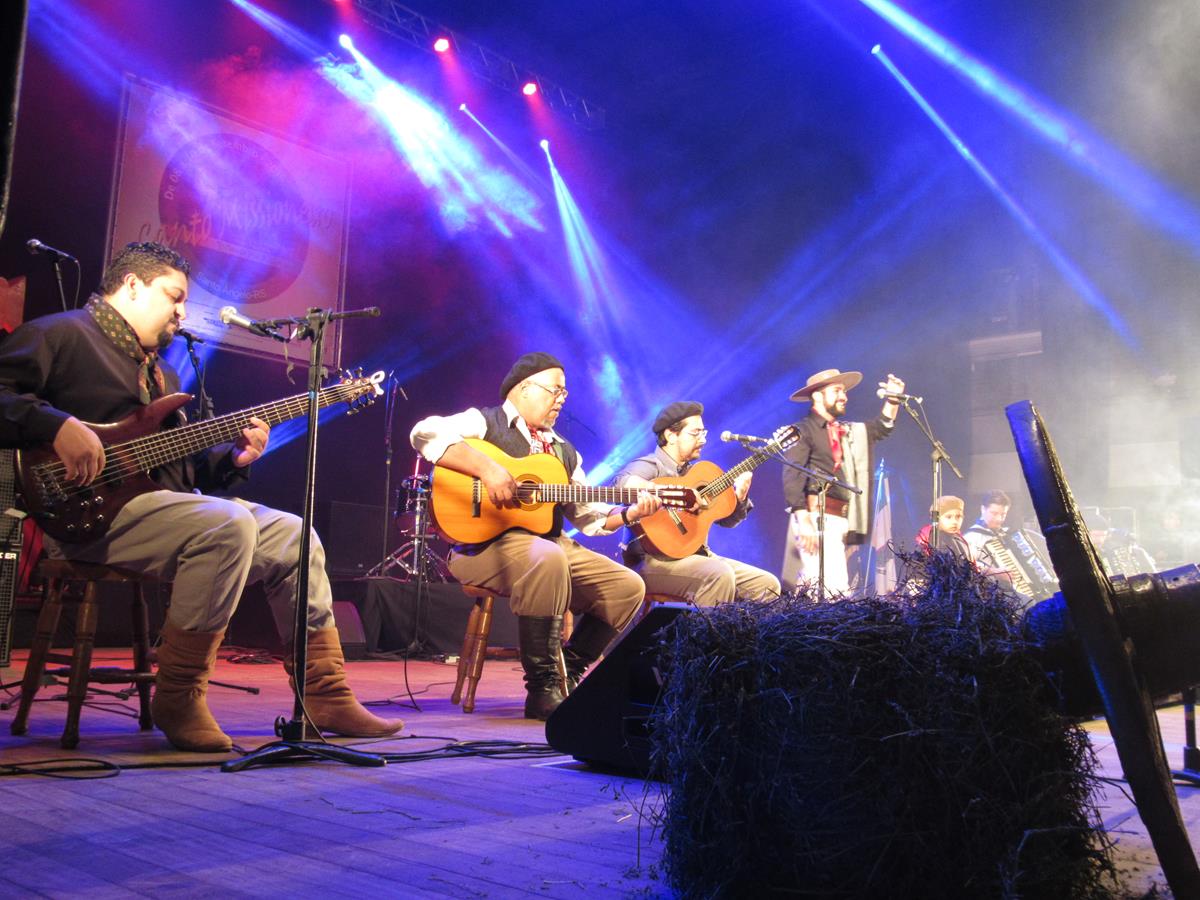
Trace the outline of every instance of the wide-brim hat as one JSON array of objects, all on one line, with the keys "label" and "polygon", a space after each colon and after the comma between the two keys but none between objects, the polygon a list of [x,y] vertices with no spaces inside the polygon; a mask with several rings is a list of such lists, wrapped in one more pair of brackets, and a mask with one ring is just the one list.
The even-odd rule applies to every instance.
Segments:
[{"label": "wide-brim hat", "polygon": [[848,391],[860,383],[862,379],[862,373],[857,371],[843,372],[835,368],[820,371],[809,377],[804,387],[792,393],[789,400],[797,402],[811,398],[812,394],[830,385],[840,384]]}]

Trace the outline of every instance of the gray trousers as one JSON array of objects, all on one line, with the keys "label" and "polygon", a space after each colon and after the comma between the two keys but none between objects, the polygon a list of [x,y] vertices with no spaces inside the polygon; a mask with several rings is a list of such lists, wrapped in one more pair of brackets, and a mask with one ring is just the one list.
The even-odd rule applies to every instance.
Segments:
[{"label": "gray trousers", "polygon": [[560,617],[569,609],[574,615],[589,614],[620,630],[632,619],[644,600],[645,585],[638,575],[615,561],[585,548],[574,540],[566,537],[545,538],[521,531],[509,531],[481,549],[471,553],[453,550],[448,561],[449,569],[459,581],[491,589],[510,598],[510,605],[515,616]]},{"label": "gray trousers", "polygon": [[683,598],[699,606],[710,606],[740,598],[756,600],[770,600],[780,595],[780,580],[769,572],[736,560],[702,551],[682,559],[664,558],[647,554],[635,568],[645,581],[647,594],[664,593]]},{"label": "gray trousers", "polygon": [[[292,635],[301,519],[297,516],[243,500],[161,490],[134,497],[118,514],[104,538],[92,542],[61,544],[46,537],[45,548],[51,557],[114,565],[174,583],[167,621],[180,629],[207,632],[223,631],[234,613],[246,583],[264,583],[268,602],[282,637]],[[314,532],[310,545],[308,627],[313,630],[334,625],[331,591],[321,543]]]}]

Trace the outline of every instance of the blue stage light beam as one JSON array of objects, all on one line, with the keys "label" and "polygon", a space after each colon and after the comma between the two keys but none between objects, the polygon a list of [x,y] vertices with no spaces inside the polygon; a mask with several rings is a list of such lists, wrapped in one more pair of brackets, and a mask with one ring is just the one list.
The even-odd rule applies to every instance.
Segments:
[{"label": "blue stage light beam", "polygon": [[936,59],[956,72],[981,93],[1029,127],[1058,153],[1119,198],[1145,219],[1179,240],[1194,254],[1200,255],[1200,214],[1193,205],[1162,184],[1149,172],[1107,144],[1103,139],[981,61],[975,58],[889,0],[859,0],[865,5]]},{"label": "blue stage light beam", "polygon": [[[162,74],[152,70],[150,60],[139,58],[133,66],[126,56],[113,52],[113,48],[128,44],[123,38],[113,33],[79,4],[68,0],[31,0],[29,14],[29,34],[31,41],[37,42],[58,65],[72,74],[77,82],[102,99],[115,103],[120,100],[125,69],[134,67],[156,80],[162,80]],[[136,53],[136,47],[125,46],[125,53]]]},{"label": "blue stage light beam", "polygon": [[512,238],[517,228],[545,231],[538,216],[540,200],[507,171],[487,164],[475,146],[448,123],[448,119],[428,100],[385,75],[353,45],[348,49],[355,61],[355,66],[323,57],[315,60],[319,73],[347,97],[369,109],[386,130],[392,142],[417,177],[435,199],[444,225],[453,233],[488,223],[504,237]]},{"label": "blue stage light beam", "polygon": [[895,65],[880,46],[876,45],[871,52],[897,81],[1007,210],[1026,234],[1039,246],[1067,282],[1085,302],[1102,315],[1116,334],[1132,349],[1139,350],[1140,344],[1121,315],[1103,295],[1039,227],[1019,203],[998,181],[988,169]]},{"label": "blue stage light beam", "polygon": [[460,112],[466,115],[504,155],[512,165],[528,183],[537,185],[548,190],[548,186],[543,176],[538,173],[482,122],[468,107],[466,103],[462,103],[458,108]]},{"label": "blue stage light beam", "polygon": [[323,45],[297,27],[278,16],[265,10],[246,0],[228,0],[236,7],[291,49],[306,58],[316,58],[326,51]]}]

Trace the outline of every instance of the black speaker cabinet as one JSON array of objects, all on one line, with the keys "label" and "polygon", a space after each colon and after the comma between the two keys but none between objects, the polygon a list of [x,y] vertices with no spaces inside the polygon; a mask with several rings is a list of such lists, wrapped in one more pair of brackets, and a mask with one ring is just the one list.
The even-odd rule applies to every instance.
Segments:
[{"label": "black speaker cabinet", "polygon": [[618,641],[604,658],[550,716],[546,724],[547,741],[556,750],[591,765],[634,772],[644,776],[649,772],[650,736],[648,726],[649,713],[658,699],[662,680],[658,669],[657,634],[691,607],[682,603],[664,603],[652,606],[643,618]]},{"label": "black speaker cabinet", "polygon": [[377,506],[335,501],[318,503],[316,528],[325,549],[328,573],[333,577],[362,577],[385,557],[383,532],[384,509]]}]

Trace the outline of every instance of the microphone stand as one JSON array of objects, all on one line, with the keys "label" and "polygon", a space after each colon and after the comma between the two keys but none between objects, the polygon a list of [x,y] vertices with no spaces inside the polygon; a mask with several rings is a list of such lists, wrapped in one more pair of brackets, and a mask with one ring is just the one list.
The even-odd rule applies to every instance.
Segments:
[{"label": "microphone stand", "polygon": [[327,759],[354,765],[376,767],[386,765],[385,757],[326,742],[310,724],[304,705],[307,640],[309,568],[315,492],[317,435],[324,329],[329,322],[349,318],[380,316],[379,307],[338,313],[313,307],[301,318],[276,320],[263,327],[272,328],[287,324],[295,326],[289,337],[271,335],[285,341],[307,339],[310,343],[305,480],[305,494],[298,560],[298,571],[293,638],[294,706],[291,720],[276,720],[276,732],[280,738],[220,767],[223,772],[235,772],[254,765]]},{"label": "microphone stand", "polygon": [[911,407],[907,397],[901,404],[905,410],[916,423],[918,428],[931,444],[932,482],[933,495],[930,508],[931,512],[930,550],[933,551],[939,549],[940,541],[938,522],[939,518],[936,507],[937,500],[942,494],[942,477],[941,466],[944,461],[961,481],[964,477],[948,453],[940,440],[936,438],[925,416],[923,407],[920,417]]},{"label": "microphone stand", "polygon": [[390,525],[394,512],[391,489],[393,455],[393,442],[392,437],[394,416],[396,407],[396,394],[400,384],[393,374],[391,378],[391,386],[387,394],[385,406],[384,459],[385,468],[384,509],[382,528],[382,546],[383,560],[372,572],[382,567],[390,557],[389,549]]},{"label": "microphone stand", "polygon": [[68,311],[62,269],[62,255],[56,252],[52,252],[52,265],[54,272],[61,304],[63,311]]},{"label": "microphone stand", "polygon": [[822,483],[817,493],[818,499],[817,505],[818,517],[817,527],[818,531],[818,597],[823,600],[825,596],[825,573],[824,569],[825,551],[825,499],[829,487],[835,485],[853,493],[861,495],[862,489],[839,479],[822,471],[805,466],[780,457],[780,461],[786,466],[802,472]]}]

